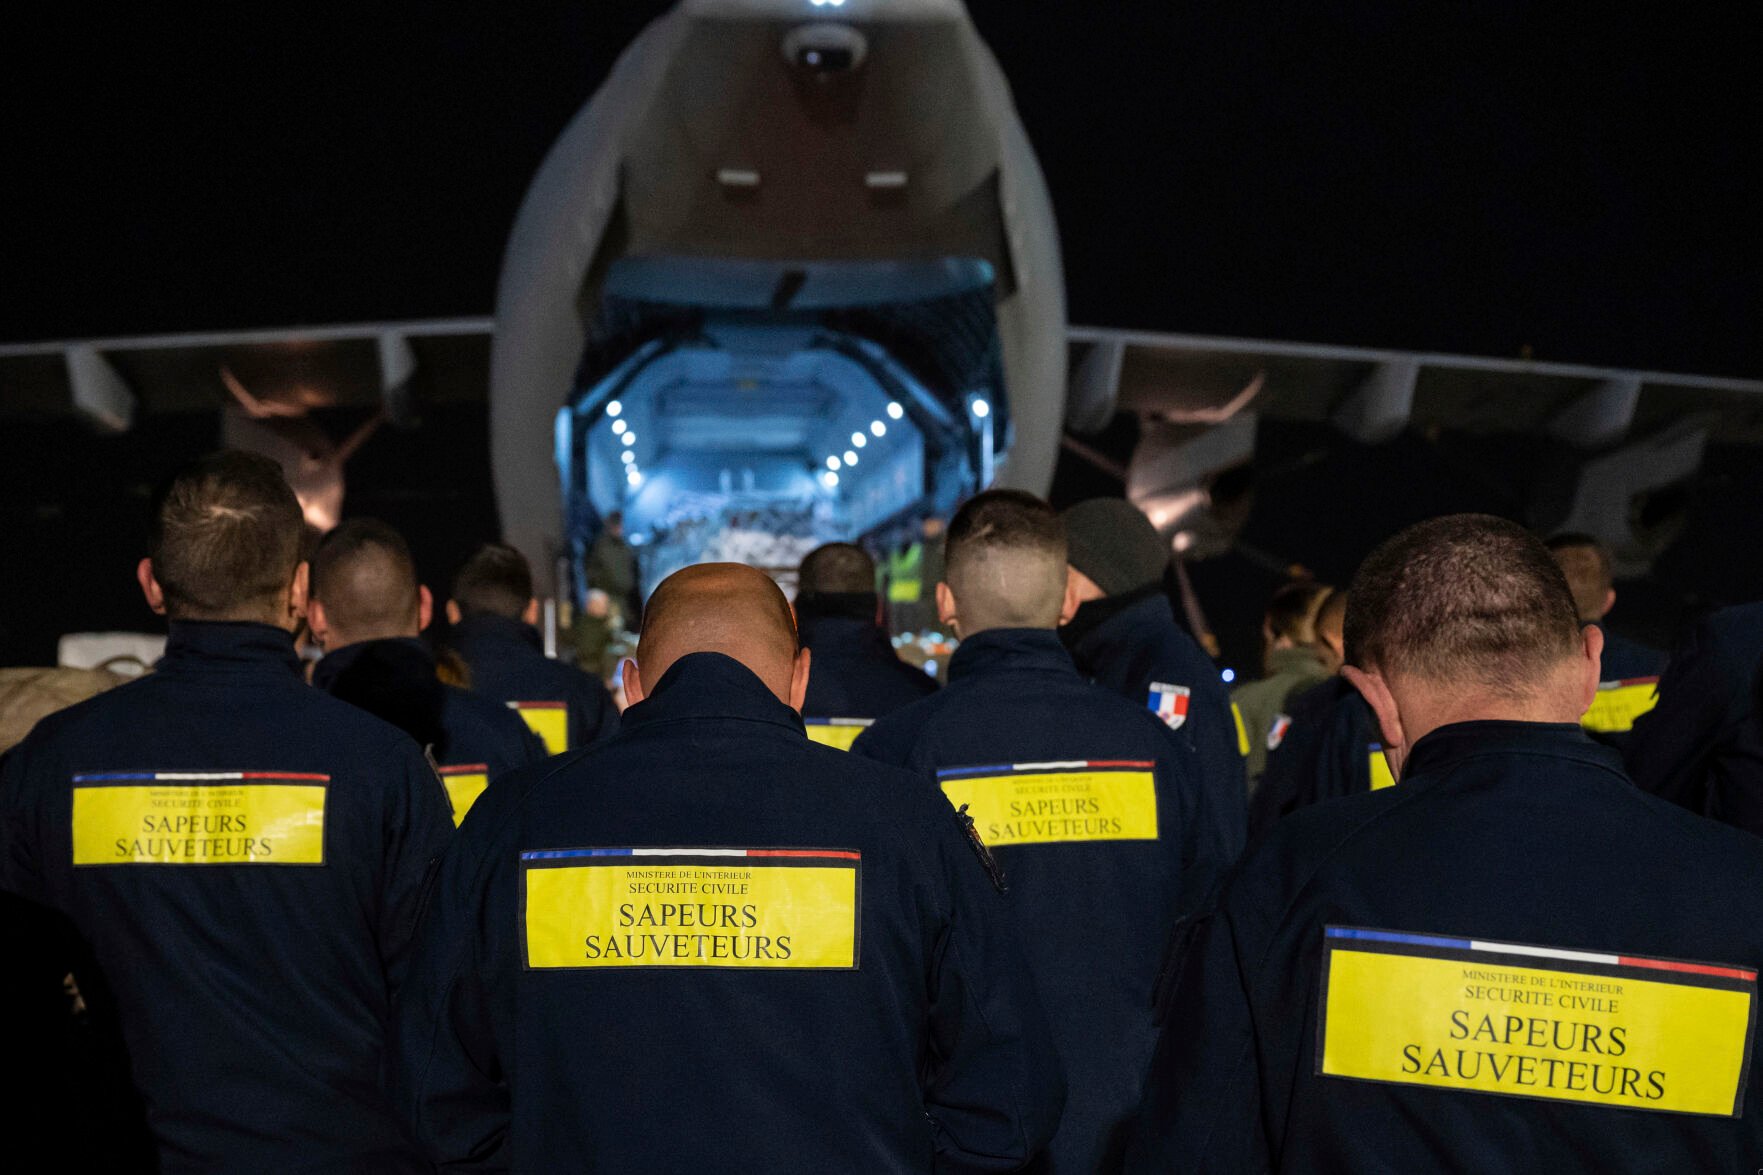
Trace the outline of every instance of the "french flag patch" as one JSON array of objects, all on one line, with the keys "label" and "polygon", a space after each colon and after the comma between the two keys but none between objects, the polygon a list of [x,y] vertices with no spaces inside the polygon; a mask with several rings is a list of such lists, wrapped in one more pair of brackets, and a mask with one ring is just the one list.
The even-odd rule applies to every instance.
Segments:
[{"label": "french flag patch", "polygon": [[1187,719],[1190,703],[1190,688],[1185,686],[1154,682],[1150,686],[1148,706],[1172,730],[1181,728]]},{"label": "french flag patch", "polygon": [[1284,714],[1278,714],[1270,728],[1267,737],[1266,744],[1269,751],[1277,750],[1282,743],[1292,724],[1291,716]]}]

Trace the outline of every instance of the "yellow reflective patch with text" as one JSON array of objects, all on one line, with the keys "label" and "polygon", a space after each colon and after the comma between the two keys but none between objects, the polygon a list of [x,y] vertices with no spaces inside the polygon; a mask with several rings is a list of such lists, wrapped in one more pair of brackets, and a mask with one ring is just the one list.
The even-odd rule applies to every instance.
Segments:
[{"label": "yellow reflective patch with text", "polygon": [[1582,717],[1581,724],[1585,730],[1598,733],[1621,733],[1630,731],[1637,719],[1653,709],[1657,701],[1657,677],[1601,683],[1591,705]]},{"label": "yellow reflective patch with text", "polygon": [[870,719],[836,718],[804,720],[808,738],[817,743],[837,749],[848,751],[860,735],[874,722]]},{"label": "yellow reflective patch with text", "polygon": [[1326,928],[1316,1072],[1332,1077],[1615,1107],[1729,1117],[1741,1113],[1755,1016],[1756,972],[1748,968],[1333,926]]},{"label": "yellow reflective patch with text", "polygon": [[850,850],[630,848],[524,851],[522,916],[525,965],[530,969],[644,968],[855,969],[859,958],[860,854]]},{"label": "yellow reflective patch with text", "polygon": [[459,826],[471,808],[486,789],[489,780],[487,764],[472,764],[440,767],[439,773],[449,798],[455,827]]},{"label": "yellow reflective patch with text", "polygon": [[129,772],[74,776],[72,796],[72,863],[77,866],[277,864],[322,866],[328,775],[262,772]]},{"label": "yellow reflective patch with text", "polygon": [[569,751],[568,716],[567,704],[562,702],[509,702],[510,708],[515,709],[528,726],[543,742],[549,755],[554,756]]},{"label": "yellow reflective patch with text", "polygon": [[946,797],[958,809],[965,807],[985,845],[994,849],[1013,845],[1116,840],[1157,840],[1159,819],[1152,761],[1076,761],[943,769],[937,777]]}]

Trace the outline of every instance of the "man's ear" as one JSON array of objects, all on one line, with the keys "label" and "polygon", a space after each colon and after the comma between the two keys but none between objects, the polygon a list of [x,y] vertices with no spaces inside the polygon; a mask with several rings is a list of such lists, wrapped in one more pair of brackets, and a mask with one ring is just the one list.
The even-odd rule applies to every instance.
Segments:
[{"label": "man's ear", "polygon": [[314,598],[308,602],[307,611],[308,626],[314,641],[328,652],[331,636],[325,609],[320,600]]},{"label": "man's ear", "polygon": [[539,623],[540,607],[538,598],[530,598],[521,615],[521,621],[530,626],[535,626]]},{"label": "man's ear", "polygon": [[646,694],[642,683],[638,664],[635,659],[626,657],[623,661],[621,668],[621,682],[627,705],[634,705],[644,700]]},{"label": "man's ear", "polygon": [[449,624],[453,626],[459,625],[463,618],[461,610],[456,601],[449,599],[445,606],[445,611]]},{"label": "man's ear", "polygon": [[936,585],[935,592],[937,615],[940,623],[960,636],[960,625],[955,597],[946,582],[940,582]]},{"label": "man's ear", "polygon": [[297,566],[289,586],[288,609],[288,618],[292,623],[290,628],[298,628],[298,623],[304,616],[309,602],[310,564],[303,560]]},{"label": "man's ear", "polygon": [[155,577],[151,559],[142,557],[137,566],[137,581],[151,611],[158,615],[166,615],[166,610],[163,589]]},{"label": "man's ear", "polygon": [[1080,593],[1076,578],[1075,570],[1068,567],[1068,572],[1057,625],[1064,626],[1070,622],[1081,605]]},{"label": "man's ear", "polygon": [[1594,702],[1602,679],[1601,660],[1605,639],[1602,630],[1595,624],[1586,624],[1581,627],[1582,644],[1579,661],[1581,702],[1580,711],[1582,715]]},{"label": "man's ear", "polygon": [[1344,664],[1340,672],[1362,695],[1374,713],[1393,774],[1399,778],[1401,764],[1406,754],[1406,737],[1399,709],[1384,677],[1379,673]]},{"label": "man's ear", "polygon": [[805,699],[811,672],[811,650],[803,646],[794,657],[788,703],[800,715],[805,704]]},{"label": "man's ear", "polygon": [[432,593],[425,585],[419,585],[418,610],[417,624],[419,633],[426,630],[432,622],[434,605]]},{"label": "man's ear", "polygon": [[1606,592],[1603,604],[1603,615],[1607,615],[1614,607],[1617,597],[1616,591],[1613,586]]}]

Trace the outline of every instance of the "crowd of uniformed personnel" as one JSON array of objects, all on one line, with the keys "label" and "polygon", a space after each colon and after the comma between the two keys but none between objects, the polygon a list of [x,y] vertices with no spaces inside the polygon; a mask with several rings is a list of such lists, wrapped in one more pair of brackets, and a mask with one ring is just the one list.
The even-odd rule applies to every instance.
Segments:
[{"label": "crowd of uniformed personnel", "polygon": [[[1588,535],[1540,539],[1498,518],[1458,514],[1413,525],[1376,548],[1344,590],[1294,583],[1267,609],[1265,679],[1232,697],[1163,594],[1167,541],[1126,501],[1090,500],[1061,513],[1029,494],[994,489],[967,501],[940,535],[935,620],[960,640],[942,686],[894,655],[869,553],[839,542],[804,559],[794,603],[762,572],[729,563],[688,567],[654,587],[622,678],[622,715],[601,679],[543,654],[530,568],[512,548],[486,545],[457,572],[441,610],[399,533],[371,519],[347,521],[307,553],[300,507],[273,463],[224,452],[179,469],[154,496],[139,587],[171,633],[153,673],[47,717],[0,761],[0,900],[13,941],[4,996],[15,1076],[37,1078],[11,1109],[69,1169],[192,1171],[1114,1171],[1747,1170],[1763,1162],[1763,1101],[1749,1081],[1763,921],[1763,603],[1712,614],[1666,659],[1605,631],[1614,596],[1608,554]],[[450,621],[444,645],[424,637],[438,610]]]}]

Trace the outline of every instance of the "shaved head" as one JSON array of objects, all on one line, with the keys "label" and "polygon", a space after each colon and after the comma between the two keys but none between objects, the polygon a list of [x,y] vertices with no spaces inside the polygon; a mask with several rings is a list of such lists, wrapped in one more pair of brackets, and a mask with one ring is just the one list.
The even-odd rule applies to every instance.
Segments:
[{"label": "shaved head", "polygon": [[1017,490],[991,490],[974,497],[958,511],[947,532],[944,582],[952,599],[951,616],[962,638],[993,628],[1055,628],[1060,622],[1067,589],[1067,539],[1063,522],[1045,501]]},{"label": "shaved head", "polygon": [[312,561],[312,599],[322,607],[330,639],[325,643],[337,647],[361,641],[413,636],[421,632],[420,588],[412,555],[403,537],[387,525],[374,519],[355,519],[342,524],[324,539]]},{"label": "shaved head", "polygon": [[[652,593],[644,612],[636,659],[643,695],[653,688],[678,660],[695,652],[720,652],[749,668],[785,702],[799,706],[799,698],[792,701],[793,681],[800,659],[796,626],[787,599],[773,580],[761,571],[741,564],[713,563],[684,568],[665,579]],[[801,662],[802,684],[806,683],[806,664]]]}]

